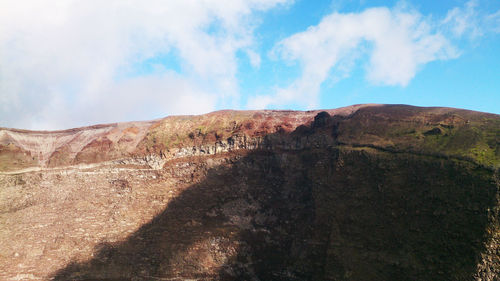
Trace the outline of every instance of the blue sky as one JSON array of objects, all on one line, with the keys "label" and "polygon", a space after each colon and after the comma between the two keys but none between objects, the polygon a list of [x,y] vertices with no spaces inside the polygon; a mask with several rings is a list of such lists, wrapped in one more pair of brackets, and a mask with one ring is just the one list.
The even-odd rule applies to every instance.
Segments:
[{"label": "blue sky", "polygon": [[58,129],[110,122],[153,119],[175,114],[199,114],[221,109],[298,109],[334,108],[362,103],[390,103],[463,108],[500,114],[500,2],[495,0],[388,1],[376,0],[307,1],[277,0],[95,1],[19,1],[0,1],[0,126],[33,129]]}]

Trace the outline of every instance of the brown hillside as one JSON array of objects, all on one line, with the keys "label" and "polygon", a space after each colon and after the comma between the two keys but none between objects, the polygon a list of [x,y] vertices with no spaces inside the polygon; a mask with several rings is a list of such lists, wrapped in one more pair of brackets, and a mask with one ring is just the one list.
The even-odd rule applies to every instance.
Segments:
[{"label": "brown hillside", "polygon": [[320,111],[220,111],[198,116],[174,116],[149,122],[121,123],[50,132],[0,129],[0,280],[363,280],[498,280],[500,275],[500,233],[499,210],[500,171],[500,116],[451,108],[425,108],[400,105],[358,105],[339,109]]}]

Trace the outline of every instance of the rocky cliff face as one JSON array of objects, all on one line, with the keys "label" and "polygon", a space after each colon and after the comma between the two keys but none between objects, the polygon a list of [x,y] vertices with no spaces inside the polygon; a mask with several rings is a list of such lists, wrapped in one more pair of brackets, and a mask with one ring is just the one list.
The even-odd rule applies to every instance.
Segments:
[{"label": "rocky cliff face", "polygon": [[54,132],[35,132],[7,129],[0,129],[0,280],[50,279],[61,280],[498,280],[500,273],[499,189],[500,185],[500,119],[498,115],[445,108],[422,108],[406,106],[360,105],[336,110],[302,112],[286,111],[222,111],[200,116],[177,116],[154,121],[105,125]]}]

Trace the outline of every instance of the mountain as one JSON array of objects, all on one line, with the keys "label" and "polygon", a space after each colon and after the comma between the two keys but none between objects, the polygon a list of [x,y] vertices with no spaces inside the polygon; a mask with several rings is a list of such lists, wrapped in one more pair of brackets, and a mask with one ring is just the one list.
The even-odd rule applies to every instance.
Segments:
[{"label": "mountain", "polygon": [[500,115],[448,108],[369,104],[329,110],[305,111],[220,111],[198,116],[174,116],[147,122],[116,123],[52,132],[0,128],[0,280],[384,280],[498,280],[500,275],[500,232],[499,209],[500,167]]}]

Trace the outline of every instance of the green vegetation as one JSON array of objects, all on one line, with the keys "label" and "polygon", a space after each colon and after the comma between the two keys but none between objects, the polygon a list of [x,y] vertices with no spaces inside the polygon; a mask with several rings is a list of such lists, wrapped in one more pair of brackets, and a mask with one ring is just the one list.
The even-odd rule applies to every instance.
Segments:
[{"label": "green vegetation", "polygon": [[340,124],[339,135],[340,143],[371,146],[394,150],[455,157],[468,159],[483,165],[496,168],[500,166],[500,118],[486,118],[478,113],[454,114],[449,113],[441,114],[432,114],[424,111],[413,116],[397,119],[388,114],[371,116],[359,114],[350,119],[344,121]]},{"label": "green vegetation", "polygon": [[424,141],[422,145],[424,151],[434,151],[453,156],[458,156],[470,158],[479,163],[484,165],[496,167],[500,166],[500,159],[498,155],[500,139],[500,120],[488,120],[483,122],[471,122],[451,128],[442,128],[444,133],[439,135],[430,135],[423,138]]}]

